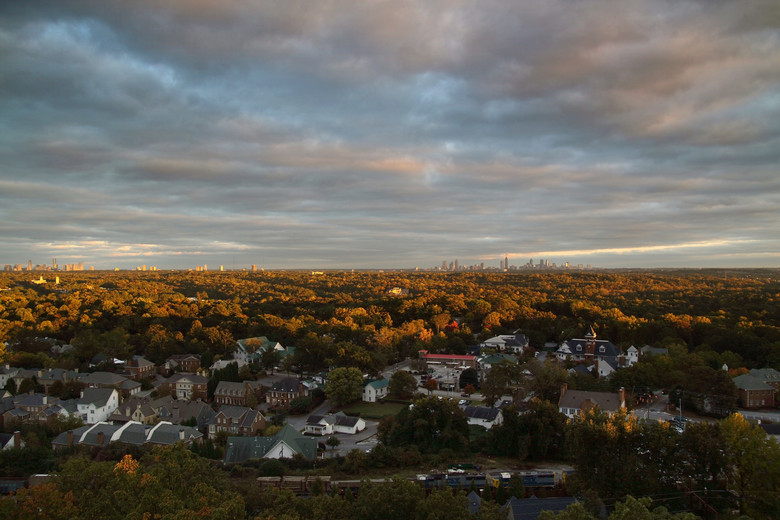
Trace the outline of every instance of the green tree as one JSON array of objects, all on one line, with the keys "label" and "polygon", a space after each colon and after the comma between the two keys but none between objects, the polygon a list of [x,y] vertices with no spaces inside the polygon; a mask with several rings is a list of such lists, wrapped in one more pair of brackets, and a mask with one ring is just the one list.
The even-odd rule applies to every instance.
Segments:
[{"label": "green tree", "polygon": [[762,429],[751,424],[741,414],[733,414],[721,422],[720,428],[728,450],[728,461],[725,467],[729,489],[738,495],[740,512],[756,518],[780,518],[780,503],[777,496],[777,491],[780,487],[780,447],[776,441],[768,438]]},{"label": "green tree", "polygon": [[453,399],[439,399],[435,397],[419,397],[414,399],[410,407],[402,409],[395,418],[388,418],[380,423],[378,434],[380,441],[390,446],[410,447],[415,445],[422,453],[436,453],[445,448],[449,449],[457,453],[462,453],[468,445],[469,431],[468,423],[464,413]]},{"label": "green tree", "polygon": [[389,395],[394,398],[408,398],[412,396],[415,391],[417,386],[417,382],[414,376],[405,370],[399,370],[390,377],[389,384]]},{"label": "green tree", "polygon": [[360,399],[362,394],[363,378],[360,370],[353,367],[341,367],[331,371],[325,384],[325,390],[327,397],[333,401],[338,407],[356,400]]}]

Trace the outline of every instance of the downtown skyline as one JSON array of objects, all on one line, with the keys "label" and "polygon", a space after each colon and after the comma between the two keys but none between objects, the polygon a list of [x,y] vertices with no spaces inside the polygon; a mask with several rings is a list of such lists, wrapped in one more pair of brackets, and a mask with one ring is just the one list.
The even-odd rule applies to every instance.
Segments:
[{"label": "downtown skyline", "polygon": [[598,267],[777,267],[780,263],[780,29],[776,2],[640,1],[615,6],[612,2],[305,2],[263,3],[170,0],[134,3],[79,0],[2,3],[0,16],[0,264],[42,263],[54,257],[103,269],[131,269],[143,264],[163,269],[186,269],[201,265],[267,269],[430,268],[452,260],[495,267],[506,257],[518,267],[532,258]]}]

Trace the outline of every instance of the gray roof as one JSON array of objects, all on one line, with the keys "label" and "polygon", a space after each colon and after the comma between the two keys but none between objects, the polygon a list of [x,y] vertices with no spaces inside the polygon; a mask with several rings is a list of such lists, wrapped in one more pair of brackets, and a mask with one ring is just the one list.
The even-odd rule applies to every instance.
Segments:
[{"label": "gray roof", "polygon": [[79,399],[79,404],[93,404],[97,407],[105,406],[115,389],[107,388],[85,388],[81,399]]},{"label": "gray roof", "polygon": [[750,375],[760,379],[766,382],[780,382],[780,372],[772,368],[764,368],[760,369],[750,369]]},{"label": "gray roof", "polygon": [[121,384],[123,381],[127,380],[127,378],[118,374],[107,372],[92,372],[94,373],[81,374],[80,381],[85,384],[104,385],[113,386]]},{"label": "gray roof", "polygon": [[559,401],[559,408],[565,408],[584,409],[583,405],[589,402],[593,406],[598,406],[601,410],[609,412],[615,412],[621,407],[620,395],[616,393],[583,391],[579,390],[566,390],[561,397]]},{"label": "gray roof", "polygon": [[167,382],[172,384],[182,382],[189,382],[195,384],[208,384],[208,378],[197,374],[189,373],[177,373],[168,378]]},{"label": "gray roof", "polygon": [[214,392],[214,396],[246,396],[246,385],[244,382],[240,382],[220,381],[217,386]]},{"label": "gray roof", "polygon": [[[595,344],[595,348],[594,355],[602,357],[617,357],[620,353],[620,348],[607,340],[594,340]],[[573,355],[585,355],[586,351],[586,339],[580,339],[576,338],[564,342],[561,346],[567,345]],[[605,351],[601,351],[602,347]]]},{"label": "gray roof", "polygon": [[466,406],[464,410],[465,415],[469,418],[479,419],[486,421],[494,421],[497,417],[500,411],[498,408],[491,408],[479,406]]},{"label": "gray roof", "polygon": [[481,497],[474,491],[468,492],[467,498],[469,502],[469,512],[473,515],[477,513],[480,507],[481,503]]},{"label": "gray roof", "polygon": [[156,444],[169,445],[175,444],[176,442],[194,440],[203,437],[203,434],[194,428],[179,425],[175,425],[167,422],[160,422],[152,428],[147,438],[147,442]]},{"label": "gray roof", "polygon": [[756,377],[751,374],[744,374],[734,378],[733,380],[738,389],[743,390],[772,390],[775,388],[763,381],[763,380]]},{"label": "gray roof", "polygon": [[293,377],[287,377],[278,381],[271,386],[271,391],[283,392],[292,393],[297,393],[299,390],[299,385],[300,381]]}]

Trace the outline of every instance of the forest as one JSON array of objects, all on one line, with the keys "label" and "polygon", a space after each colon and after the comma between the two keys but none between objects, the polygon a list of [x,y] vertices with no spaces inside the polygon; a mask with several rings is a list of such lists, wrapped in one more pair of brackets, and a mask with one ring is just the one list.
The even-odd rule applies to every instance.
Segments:
[{"label": "forest", "polygon": [[[702,406],[702,396],[714,397],[727,416],[737,399],[731,376],[756,367],[780,368],[780,270],[715,270],[540,272],[324,272],[73,272],[44,274],[45,284],[33,284],[29,273],[0,272],[0,359],[13,366],[87,369],[96,353],[121,360],[139,354],[158,364],[173,354],[200,353],[203,366],[232,355],[237,339],[264,336],[296,349],[295,355],[284,360],[283,370],[310,374],[344,367],[375,375],[392,363],[417,356],[417,350],[464,355],[469,347],[495,335],[520,330],[535,349],[583,335],[589,328],[623,348],[647,345],[668,348],[669,356],[651,357],[606,379],[566,373],[566,367],[522,357],[520,365],[498,364],[481,384],[486,399],[513,392],[537,395],[523,415],[510,407],[501,426],[474,436],[457,406],[417,394],[413,407],[379,424],[379,445],[369,454],[354,452],[329,462],[327,469],[289,460],[275,472],[340,473],[358,478],[378,469],[390,474],[403,468],[485,456],[520,464],[525,461],[564,461],[577,469],[567,489],[583,499],[582,508],[563,518],[588,518],[605,503],[617,518],[674,518],[671,513],[630,497],[674,495],[677,506],[691,497],[680,489],[725,493],[709,500],[727,517],[775,518],[780,512],[780,451],[760,430],[735,414],[713,425],[692,426],[680,434],[667,427],[637,423],[633,416],[596,414],[568,424],[557,411],[557,396],[563,382],[574,388],[613,391],[622,386],[637,395],[650,389],[666,388],[694,408]],[[378,505],[395,504],[397,518],[458,518],[466,493],[424,495],[404,482],[369,487],[357,497],[322,495],[307,501],[280,491],[259,491],[251,486],[254,477],[270,471],[262,465],[221,469],[208,460],[210,444],[188,450],[98,450],[53,454],[45,440],[54,432],[25,430],[28,448],[0,454],[2,475],[54,470],[61,474],[58,483],[24,491],[14,501],[0,500],[0,518],[32,518],[43,509],[53,511],[49,518],[101,518],[108,504],[123,497],[116,518],[142,518],[150,510],[160,518],[374,518]],[[496,507],[486,506],[477,518],[506,518]],[[166,486],[184,472],[186,487]],[[257,369],[273,369],[277,357]],[[98,491],[94,497],[83,494],[91,485]],[[167,498],[160,503],[152,500],[160,492]]]},{"label": "forest", "polygon": [[[310,373],[337,366],[354,366],[374,374],[388,364],[415,355],[420,348],[442,353],[465,353],[467,347],[487,337],[518,329],[529,337],[533,348],[579,336],[591,325],[600,337],[619,345],[678,347],[696,355],[710,368],[780,367],[780,274],[777,270],[677,271],[507,272],[428,273],[424,272],[326,272],[320,276],[302,272],[59,272],[60,283],[55,286],[52,273],[46,284],[32,284],[30,273],[0,272],[0,337],[9,344],[6,361],[18,366],[81,368],[98,352],[121,359],[137,354],[159,364],[172,354],[195,353],[214,359],[230,356],[236,339],[263,335],[299,350],[295,366]],[[73,345],[74,349],[53,360],[51,339]],[[395,287],[406,290],[400,297],[389,292]]]}]

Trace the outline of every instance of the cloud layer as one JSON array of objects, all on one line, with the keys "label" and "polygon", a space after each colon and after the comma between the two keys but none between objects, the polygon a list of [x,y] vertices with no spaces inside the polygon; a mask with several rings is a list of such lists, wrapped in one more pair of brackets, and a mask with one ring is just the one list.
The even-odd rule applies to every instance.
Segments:
[{"label": "cloud layer", "polygon": [[0,263],[84,261],[99,268],[130,267],[143,263],[163,268],[208,265],[317,268],[332,267],[428,267],[452,259],[495,266],[505,254],[523,264],[532,256],[600,266],[777,266],[780,258],[780,13],[774,0],[737,2],[640,0],[616,4],[607,1],[273,2],[166,0],[124,2],[5,2],[0,9]]}]

